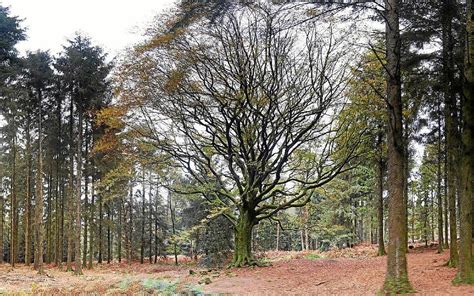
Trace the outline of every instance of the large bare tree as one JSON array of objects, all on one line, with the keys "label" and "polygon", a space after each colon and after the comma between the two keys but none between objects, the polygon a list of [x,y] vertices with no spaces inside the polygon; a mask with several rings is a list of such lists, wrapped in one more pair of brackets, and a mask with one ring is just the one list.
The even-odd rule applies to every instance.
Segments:
[{"label": "large bare tree", "polygon": [[235,231],[235,251],[232,266],[240,266],[257,264],[251,252],[251,236],[253,227],[263,219],[272,218],[277,212],[293,207],[303,207],[315,193],[315,189],[327,183],[338,174],[350,168],[348,163],[356,157],[355,152],[362,131],[354,131],[347,138],[347,122],[337,121],[337,115],[344,106],[345,97],[344,93],[348,78],[348,58],[344,32],[336,37],[333,33],[331,22],[314,20],[300,24],[297,16],[300,12],[285,6],[255,6],[229,10],[211,26],[196,25],[169,33],[158,32],[145,44],[136,48],[132,59],[123,65],[120,81],[123,101],[138,103],[138,112],[131,112],[130,124],[139,134],[170,155],[195,185],[174,190],[184,193],[202,194],[233,223]]}]

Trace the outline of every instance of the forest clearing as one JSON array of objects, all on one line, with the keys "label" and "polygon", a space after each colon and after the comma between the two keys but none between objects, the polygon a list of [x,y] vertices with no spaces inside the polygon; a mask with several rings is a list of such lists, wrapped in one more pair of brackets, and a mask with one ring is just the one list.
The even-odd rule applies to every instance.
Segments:
[{"label": "forest clearing", "polygon": [[267,295],[292,294],[315,295],[468,295],[474,292],[474,0],[405,1],[401,0],[126,0],[120,1],[0,0],[0,239],[0,294],[62,295],[233,294]]},{"label": "forest clearing", "polygon": [[[6,291],[13,294],[54,295],[81,295],[85,294],[116,295],[255,295],[376,295],[384,281],[383,273],[386,268],[386,257],[376,257],[376,246],[356,246],[353,250],[324,253],[308,251],[298,252],[273,251],[265,254],[265,261],[272,266],[244,269],[203,269],[190,262],[175,266],[170,262],[166,264],[162,262],[152,265],[135,262],[130,265],[115,263],[105,264],[90,271],[84,271],[84,276],[78,278],[72,274],[59,271],[52,266],[45,266],[46,275],[40,275],[25,266],[20,266],[14,269],[3,265],[0,270],[0,295]],[[436,246],[429,247],[419,246],[408,253],[409,275],[413,285],[417,287],[417,295],[472,295],[474,290],[473,286],[453,286],[451,282],[456,272],[454,269],[447,267],[448,253],[436,254]]]}]

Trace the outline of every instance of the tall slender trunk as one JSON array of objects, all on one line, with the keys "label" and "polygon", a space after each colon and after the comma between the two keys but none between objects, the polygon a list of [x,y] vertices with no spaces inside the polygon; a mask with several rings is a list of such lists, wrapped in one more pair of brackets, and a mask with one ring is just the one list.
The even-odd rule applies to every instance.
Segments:
[{"label": "tall slender trunk", "polygon": [[46,263],[50,265],[52,257],[52,234],[51,236],[52,228],[52,197],[51,199],[52,193],[52,164],[51,166],[52,160],[52,156],[49,160],[50,166],[49,164],[48,179],[47,204],[46,213],[47,220],[46,221]]},{"label": "tall slender trunk", "polygon": [[149,200],[149,205],[148,226],[149,240],[148,238],[149,250],[149,263],[152,264],[152,239],[153,231],[152,224],[153,208],[152,195],[152,191],[151,187],[152,181],[151,174],[150,176],[150,182],[149,193],[149,197],[148,202]]},{"label": "tall slender trunk", "polygon": [[16,171],[16,157],[17,152],[16,143],[16,134],[12,141],[12,163],[11,194],[10,192],[11,198],[11,228],[10,251],[10,263],[12,267],[16,267],[15,266],[17,260],[18,238],[18,209],[16,191],[16,180],[17,176]]},{"label": "tall slender trunk", "polygon": [[63,218],[63,206],[62,200],[64,195],[60,193],[60,181],[62,181],[62,171],[60,168],[62,164],[62,151],[61,147],[62,127],[61,112],[62,100],[58,95],[56,105],[56,111],[57,129],[55,145],[56,161],[55,165],[56,171],[56,177],[55,192],[56,202],[55,206],[56,220],[56,267],[61,268],[63,257],[63,228],[62,228],[64,219]]},{"label": "tall slender trunk", "polygon": [[280,237],[280,225],[278,222],[276,225],[276,249],[274,250],[279,251]]},{"label": "tall slender trunk", "polygon": [[380,157],[377,162],[377,208],[378,230],[378,255],[381,256],[386,255],[385,247],[384,242],[384,228],[383,226],[384,222],[383,217],[384,217],[383,210],[384,206],[383,195],[383,185],[385,166],[383,159]]},{"label": "tall slender trunk", "polygon": [[140,263],[142,264],[144,263],[144,259],[145,239],[145,218],[146,220],[145,213],[145,189],[146,191],[145,184],[145,172],[143,167],[142,178],[142,208],[141,206],[142,211],[141,216],[141,232],[140,243],[141,241],[140,248]]},{"label": "tall slender trunk", "polygon": [[107,204],[107,245],[107,263],[110,263],[111,261],[111,243],[112,245],[111,236],[111,230],[110,226],[113,222],[111,218],[111,212],[110,205],[110,201],[108,201]]},{"label": "tall slender trunk", "polygon": [[[155,204],[154,227],[155,225],[154,234],[155,239],[154,250],[154,263],[156,264],[158,259],[159,247],[158,245],[159,243],[158,222],[159,223],[158,219],[159,207],[159,194],[158,183],[157,181],[157,186],[154,203]],[[197,242],[196,244],[196,251],[197,249]],[[199,230],[197,230],[197,233],[199,233]]]},{"label": "tall slender trunk", "polygon": [[31,211],[31,196],[32,198],[31,189],[31,177],[32,173],[31,154],[31,141],[30,124],[30,120],[28,117],[27,121],[26,134],[26,156],[27,160],[26,183],[25,209],[24,217],[25,217],[24,225],[25,233],[24,231],[25,251],[25,263],[28,267],[31,262]]},{"label": "tall slender trunk", "polygon": [[118,202],[118,217],[119,221],[118,222],[118,232],[117,237],[118,235],[117,246],[117,258],[119,263],[121,263],[122,255],[122,222],[123,216],[122,218],[123,212],[123,201],[121,197],[120,200]]},{"label": "tall slender trunk", "polygon": [[98,195],[99,213],[99,221],[98,225],[99,229],[98,234],[98,263],[101,264],[103,259],[102,257],[103,251],[103,200],[102,195]]},{"label": "tall slender trunk", "polygon": [[386,294],[408,292],[412,290],[408,278],[406,254],[407,248],[407,203],[404,192],[405,188],[405,151],[403,135],[403,128],[401,90],[401,73],[400,69],[401,47],[401,43],[399,25],[399,15],[400,5],[399,0],[385,0],[386,34],[386,54],[387,86],[388,140],[388,170],[389,196],[388,215],[389,237],[387,263],[387,271],[383,289]]},{"label": "tall slender trunk", "polygon": [[83,245],[82,264],[84,269],[87,265],[87,261],[88,239],[88,228],[89,224],[88,223],[89,219],[88,214],[89,216],[88,191],[89,183],[88,158],[90,138],[87,134],[88,134],[88,123],[86,120],[86,125],[85,129],[84,134],[86,138],[85,142],[85,152],[84,177],[84,212],[86,213],[84,216],[84,224]]},{"label": "tall slender trunk", "polygon": [[127,233],[128,234],[127,243],[127,263],[130,264],[132,263],[133,255],[133,237],[132,239],[133,231],[133,183],[134,182],[130,181],[130,186],[129,191],[130,189],[129,196],[129,209],[128,213],[129,217]]},{"label": "tall slender trunk", "polygon": [[309,245],[309,235],[308,226],[309,214],[308,207],[304,207],[304,211],[305,221],[304,226],[305,244],[305,250],[309,250],[310,246]]},{"label": "tall slender trunk", "polygon": [[[175,209],[172,204],[172,198],[170,193],[168,196],[168,204],[170,212],[171,223],[172,227],[172,232],[173,238],[176,234],[175,221]],[[177,248],[177,244],[175,238],[173,243],[174,249],[175,266],[176,265],[178,265]]]},{"label": "tall slender trunk", "polygon": [[39,102],[38,113],[39,111],[38,120],[38,162],[37,175],[36,190],[35,213],[35,228],[36,238],[35,247],[36,251],[35,258],[35,267],[38,271],[39,275],[44,273],[43,266],[43,237],[42,233],[43,221],[43,170],[42,131],[42,102],[41,91],[38,91]]},{"label": "tall slender trunk", "polygon": [[69,153],[69,175],[68,196],[66,201],[67,211],[67,230],[68,228],[67,237],[67,262],[66,271],[72,271],[73,241],[74,243],[74,226],[73,222],[74,212],[73,204],[75,199],[74,198],[74,141],[73,143],[74,135],[74,103],[71,97],[70,106],[69,133],[70,138]]},{"label": "tall slender trunk", "polygon": [[88,269],[92,269],[93,268],[94,248],[94,237],[96,228],[95,227],[94,218],[95,212],[95,208],[94,181],[94,176],[92,176],[91,179],[91,193],[90,191],[91,198],[91,202],[89,208],[90,211],[89,216],[89,223],[91,227],[90,228],[89,233],[90,231],[89,248]]},{"label": "tall slender trunk", "polygon": [[454,80],[452,51],[454,50],[454,45],[452,33],[452,26],[454,5],[453,0],[443,0],[442,7],[442,44],[443,66],[443,79],[445,83],[443,90],[445,99],[446,144],[447,164],[447,181],[449,217],[450,247],[450,254],[449,265],[453,267],[457,266],[458,262],[457,242],[456,203],[456,180],[458,179],[456,161],[457,163],[457,150],[458,124],[455,92],[452,85]]},{"label": "tall slender trunk", "polygon": [[442,139],[441,124],[441,102],[438,97],[438,126],[437,152],[438,155],[437,160],[437,199],[438,207],[437,205],[438,219],[438,253],[443,252],[443,221],[442,200],[441,184],[442,176],[441,168],[442,154],[442,147],[441,143]]},{"label": "tall slender trunk", "polygon": [[443,205],[444,227],[444,246],[445,248],[449,248],[449,226],[448,205],[448,189],[447,182],[448,178],[447,167],[447,163],[446,142],[446,128],[445,131],[445,138],[444,142],[445,142],[444,164],[444,170],[443,174],[444,182],[444,194]]},{"label": "tall slender trunk", "polygon": [[474,284],[474,277],[472,257],[472,204],[474,172],[474,6],[471,0],[467,4],[466,37],[466,44],[464,62],[464,82],[463,89],[465,101],[463,103],[463,133],[462,137],[463,143],[463,149],[461,167],[461,174],[460,199],[461,203],[460,246],[460,250],[459,273],[456,280],[466,283]]},{"label": "tall slender trunk", "polygon": [[77,135],[78,133],[77,150],[77,164],[76,187],[76,204],[75,221],[76,225],[75,234],[75,275],[82,275],[81,249],[81,199],[82,165],[82,144],[83,116],[83,110],[78,109],[78,128]]}]

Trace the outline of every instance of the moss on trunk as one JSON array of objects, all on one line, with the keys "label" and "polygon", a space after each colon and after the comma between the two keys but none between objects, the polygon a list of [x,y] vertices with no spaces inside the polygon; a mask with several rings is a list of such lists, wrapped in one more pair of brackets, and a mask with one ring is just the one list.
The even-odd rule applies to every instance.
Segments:
[{"label": "moss on trunk", "polygon": [[239,218],[235,227],[235,246],[233,259],[230,267],[236,267],[253,266],[258,265],[258,263],[253,256],[251,248],[251,244],[252,230],[256,223],[254,215],[251,214],[251,211],[247,210],[242,210],[240,214]]}]

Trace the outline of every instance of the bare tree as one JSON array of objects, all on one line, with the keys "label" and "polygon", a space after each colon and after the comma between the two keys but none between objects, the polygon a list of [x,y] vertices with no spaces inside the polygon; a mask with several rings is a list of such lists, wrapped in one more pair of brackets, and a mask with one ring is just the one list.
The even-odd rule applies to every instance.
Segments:
[{"label": "bare tree", "polygon": [[146,44],[137,48],[134,59],[124,65],[121,75],[122,100],[138,102],[140,112],[133,113],[146,123],[139,126],[133,125],[139,120],[131,120],[130,124],[139,134],[170,155],[196,185],[174,190],[183,193],[202,194],[218,208],[233,223],[235,231],[235,251],[232,266],[256,265],[251,252],[251,236],[253,227],[264,219],[271,218],[280,211],[293,207],[303,207],[315,194],[315,189],[327,183],[338,174],[349,169],[348,163],[357,156],[355,151],[361,131],[354,131],[347,137],[347,123],[335,120],[344,106],[344,93],[348,78],[346,36],[335,36],[330,22],[319,22],[315,19],[304,23],[298,23],[297,12],[285,6],[255,6],[230,10],[212,27],[195,25],[190,28],[166,35],[158,34]]}]

